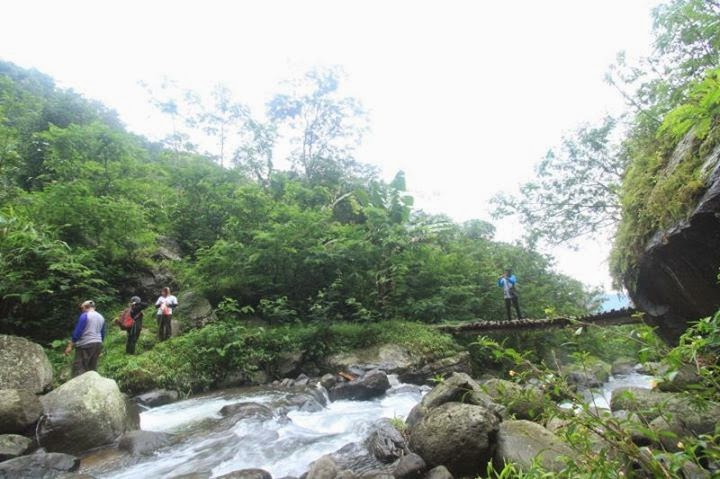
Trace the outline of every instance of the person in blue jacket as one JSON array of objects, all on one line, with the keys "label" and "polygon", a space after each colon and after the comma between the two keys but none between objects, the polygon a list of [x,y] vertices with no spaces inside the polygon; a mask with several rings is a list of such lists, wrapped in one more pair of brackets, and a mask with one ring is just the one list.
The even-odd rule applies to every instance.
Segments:
[{"label": "person in blue jacket", "polygon": [[95,310],[95,303],[91,300],[81,303],[81,313],[78,319],[70,340],[63,354],[68,355],[75,346],[75,358],[72,367],[72,376],[76,377],[88,371],[96,371],[98,359],[102,350],[102,345],[106,332],[105,321],[102,315]]},{"label": "person in blue jacket", "polygon": [[521,311],[520,311],[516,287],[517,281],[515,275],[513,275],[511,270],[506,269],[503,274],[498,280],[498,286],[502,287],[504,295],[507,316],[507,320],[511,320],[511,305],[514,306],[518,319],[522,319]]}]

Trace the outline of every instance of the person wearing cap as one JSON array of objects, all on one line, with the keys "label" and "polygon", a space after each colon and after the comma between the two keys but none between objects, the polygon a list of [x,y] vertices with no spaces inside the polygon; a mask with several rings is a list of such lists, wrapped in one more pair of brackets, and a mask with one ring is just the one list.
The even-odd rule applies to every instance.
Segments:
[{"label": "person wearing cap", "polygon": [[136,296],[133,296],[130,301],[130,314],[133,320],[133,325],[127,333],[126,348],[126,354],[135,354],[135,348],[141,332],[143,324],[143,311],[148,305],[142,302],[140,297]]},{"label": "person wearing cap", "polygon": [[76,377],[88,371],[96,371],[98,359],[102,350],[102,345],[106,332],[105,321],[102,315],[95,310],[95,303],[91,299],[81,304],[81,313],[71,336],[71,340],[63,353],[68,356],[75,347],[75,356],[72,367],[72,376]]}]

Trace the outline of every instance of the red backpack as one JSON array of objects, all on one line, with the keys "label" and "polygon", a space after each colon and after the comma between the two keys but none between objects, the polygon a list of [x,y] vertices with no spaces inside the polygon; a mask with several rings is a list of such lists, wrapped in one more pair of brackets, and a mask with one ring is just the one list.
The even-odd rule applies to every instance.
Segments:
[{"label": "red backpack", "polygon": [[120,315],[117,322],[119,326],[122,330],[130,330],[134,325],[135,321],[132,316],[129,308],[123,311]]}]

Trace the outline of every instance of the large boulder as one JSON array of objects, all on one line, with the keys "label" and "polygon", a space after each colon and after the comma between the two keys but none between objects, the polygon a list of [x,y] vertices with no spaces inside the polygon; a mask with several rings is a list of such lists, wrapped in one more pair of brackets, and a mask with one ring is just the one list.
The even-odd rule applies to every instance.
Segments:
[{"label": "large boulder", "polygon": [[205,297],[194,291],[188,290],[179,294],[178,299],[178,305],[176,311],[184,326],[191,328],[199,328],[217,320],[215,313],[210,303]]},{"label": "large boulder", "polygon": [[480,385],[468,375],[464,373],[453,373],[451,376],[439,384],[423,397],[420,403],[413,408],[408,416],[406,422],[409,428],[419,424],[423,417],[432,409],[449,402],[457,402],[482,406],[495,414],[499,418],[505,414],[505,410],[504,406],[496,404],[490,396],[484,392]]},{"label": "large boulder", "polygon": [[304,352],[302,351],[286,351],[279,354],[273,368],[275,375],[279,378],[283,378],[293,376],[300,372],[303,360]]},{"label": "large boulder", "polygon": [[463,373],[468,374],[472,373],[472,362],[469,352],[464,351],[452,356],[440,359],[425,364],[418,368],[411,369],[404,373],[399,374],[398,379],[403,382],[417,384],[429,384],[431,380],[439,376],[444,378],[454,373]]},{"label": "large boulder", "polygon": [[548,399],[540,388],[531,385],[525,386],[501,379],[494,378],[482,382],[480,386],[493,400],[507,408],[507,413],[514,416],[518,419],[527,419],[532,420],[537,418],[547,411],[556,411],[557,407],[552,401]]},{"label": "large boulder", "polygon": [[29,430],[36,422],[42,413],[42,406],[39,399],[33,392],[23,389],[0,389],[0,434],[11,433],[23,433]]},{"label": "large boulder", "polygon": [[51,386],[53,378],[53,370],[47,356],[41,346],[24,338],[6,335],[0,335],[0,389],[26,389],[36,393],[42,393],[48,390]]},{"label": "large boulder", "polygon": [[[720,307],[720,285],[717,280],[720,258],[720,148],[712,148],[709,154],[701,160],[702,167],[696,170],[697,178],[705,183],[701,196],[690,205],[682,205],[687,208],[688,214],[675,224],[655,231],[645,243],[641,251],[633,258],[632,265],[624,273],[623,281],[634,304],[646,313],[645,320],[658,328],[659,335],[673,343],[684,332],[691,321],[714,314]],[[671,175],[682,162],[695,161],[694,156],[701,147],[695,135],[695,129],[691,129],[687,136],[680,142],[667,167],[660,171],[659,175]]]},{"label": "large boulder", "polygon": [[635,412],[644,422],[651,422],[662,416],[662,421],[656,422],[655,429],[672,431],[681,436],[708,434],[714,433],[715,425],[720,422],[720,403],[709,401],[699,405],[689,397],[680,393],[659,392],[635,387],[617,388],[612,392],[611,407],[613,411],[624,410]]},{"label": "large boulder", "polygon": [[504,421],[500,426],[497,436],[497,448],[495,454],[496,465],[500,468],[506,463],[511,463],[522,469],[529,469],[534,461],[538,460],[544,469],[555,472],[560,472],[565,466],[565,458],[571,458],[575,456],[574,451],[551,432],[538,424],[524,420]]},{"label": "large boulder", "polygon": [[420,479],[425,471],[427,470],[427,466],[422,457],[414,453],[410,453],[403,456],[397,460],[393,473],[394,479]]},{"label": "large boulder", "polygon": [[390,374],[401,374],[419,365],[419,360],[412,355],[408,350],[401,346],[396,344],[384,344],[354,351],[341,353],[330,356],[325,359],[325,367],[331,371],[347,371],[357,369],[364,370],[381,369]]},{"label": "large boulder", "polygon": [[686,390],[702,382],[702,378],[694,365],[684,364],[678,368],[667,373],[658,384],[658,389],[667,392],[678,392]]},{"label": "large boulder", "polygon": [[26,454],[32,448],[32,440],[24,436],[13,434],[0,435],[0,462]]},{"label": "large boulder", "polygon": [[62,475],[63,473],[77,471],[80,466],[80,460],[73,456],[61,453],[51,453],[39,452],[34,454],[15,458],[0,463],[0,479],[30,478],[37,479],[46,479],[55,478]]},{"label": "large boulder", "polygon": [[374,424],[374,428],[366,440],[365,444],[370,452],[380,461],[384,463],[391,463],[408,453],[406,441],[402,434],[394,427],[389,419],[385,418],[378,421]]},{"label": "large boulder", "polygon": [[125,398],[114,381],[100,376],[97,372],[91,371],[74,378],[41,398],[45,415],[38,425],[38,443],[49,451],[76,453],[110,443],[124,433],[131,420],[128,415]]},{"label": "large boulder", "polygon": [[387,376],[384,371],[373,370],[368,372],[359,378],[348,382],[339,383],[332,387],[329,392],[329,397],[331,401],[342,400],[367,400],[381,396],[391,387]]},{"label": "large boulder", "polygon": [[485,471],[488,463],[493,455],[494,439],[501,421],[494,412],[482,406],[452,402],[447,402],[430,410],[420,422],[411,428],[409,441],[410,449],[420,455],[430,468],[443,464],[456,476],[475,476]]},{"label": "large boulder", "polygon": [[332,457],[327,455],[321,457],[310,465],[310,469],[307,473],[306,479],[335,479],[335,478],[339,471],[338,465]]},{"label": "large boulder", "polygon": [[597,358],[591,358],[583,364],[570,364],[563,367],[561,371],[565,377],[568,383],[582,389],[599,387],[610,379],[611,365]]}]

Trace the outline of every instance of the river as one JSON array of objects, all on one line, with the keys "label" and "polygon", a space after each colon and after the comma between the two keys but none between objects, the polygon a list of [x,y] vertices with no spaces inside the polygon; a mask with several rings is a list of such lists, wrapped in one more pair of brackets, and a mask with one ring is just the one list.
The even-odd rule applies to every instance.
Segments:
[{"label": "river", "polygon": [[[82,471],[99,478],[171,478],[182,474],[209,473],[213,478],[239,469],[258,468],[267,470],[275,478],[298,476],[307,471],[311,462],[326,454],[334,452],[350,443],[361,443],[367,436],[374,422],[381,418],[406,417],[412,408],[430,388],[401,384],[391,375],[391,389],[381,398],[368,401],[337,401],[310,410],[291,400],[300,393],[290,390],[263,388],[229,390],[201,396],[141,412],[141,429],[175,434],[175,444],[148,457],[131,457],[112,448],[113,453],[98,454],[83,461]],[[598,407],[607,408],[613,388],[625,386],[651,387],[651,377],[634,373],[629,375],[613,377],[602,388],[587,396]],[[270,406],[275,412],[272,418],[246,418],[235,421],[221,418],[221,407],[239,402],[252,402]]]}]

